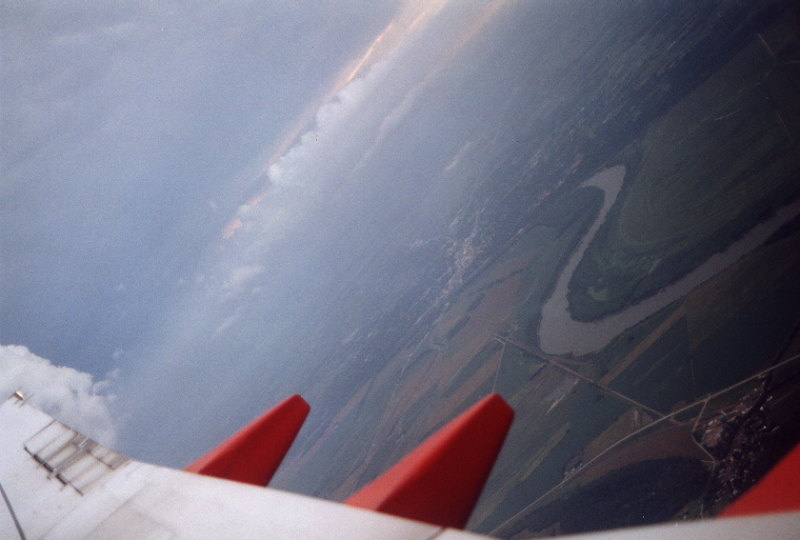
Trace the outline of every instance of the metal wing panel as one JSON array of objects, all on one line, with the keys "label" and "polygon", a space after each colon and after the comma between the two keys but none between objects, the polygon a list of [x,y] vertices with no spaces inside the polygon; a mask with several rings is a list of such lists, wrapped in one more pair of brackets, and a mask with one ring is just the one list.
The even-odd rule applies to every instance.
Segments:
[{"label": "metal wing panel", "polygon": [[[0,406],[0,480],[27,539],[136,538],[321,538],[373,539],[377,538],[428,539],[438,536],[442,528],[309,497],[188,473],[128,460],[112,468],[97,457],[108,458],[111,451],[96,444],[75,444],[74,431],[53,426],[51,417],[12,398]],[[93,479],[89,488],[82,491],[69,483],[84,477],[88,466],[105,466],[103,476]],[[75,476],[56,476],[60,465],[65,472],[83,472]],[[88,465],[92,459],[100,464]],[[9,529],[4,523],[0,530]]]}]

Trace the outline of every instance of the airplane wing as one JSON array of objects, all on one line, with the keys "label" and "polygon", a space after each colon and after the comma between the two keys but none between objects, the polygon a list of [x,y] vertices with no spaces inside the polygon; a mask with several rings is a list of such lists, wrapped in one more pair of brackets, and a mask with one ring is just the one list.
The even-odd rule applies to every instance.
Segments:
[{"label": "airplane wing", "polygon": [[[270,470],[252,470],[258,459],[251,456],[242,467],[234,457],[274,429],[290,434],[278,445],[284,448],[306,416],[308,406],[293,396],[246,427],[183,471],[138,462],[100,445],[36,409],[17,394],[0,405],[0,539],[167,538],[416,539],[465,540],[485,537],[451,527],[462,526],[469,514],[505,436],[512,415],[500,396],[490,395],[444,427],[386,473],[341,504],[247,483],[259,483],[273,472],[282,456],[272,456]],[[791,512],[721,519],[597,533],[573,538],[794,538],[800,527],[800,512]],[[463,458],[480,470],[464,473]]]},{"label": "airplane wing", "polygon": [[156,466],[129,459],[87,438],[19,399],[12,398],[0,405],[0,481],[4,501],[0,505],[0,539],[161,538],[211,538],[374,539],[378,538],[441,539],[480,538],[475,535],[350,506],[264,487]]}]

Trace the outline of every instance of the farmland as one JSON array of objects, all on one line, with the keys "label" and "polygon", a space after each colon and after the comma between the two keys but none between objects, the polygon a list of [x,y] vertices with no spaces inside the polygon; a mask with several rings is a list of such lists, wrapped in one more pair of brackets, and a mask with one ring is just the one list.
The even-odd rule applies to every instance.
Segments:
[{"label": "farmland", "polygon": [[[473,149],[503,147],[503,158],[476,165],[470,197],[449,222],[453,237],[439,249],[455,255],[448,274],[428,261],[425,275],[438,275],[436,284],[398,302],[391,331],[367,333],[370,353],[362,366],[369,376],[350,371],[335,387],[348,398],[335,406],[293,464],[296,482],[339,500],[346,497],[467,406],[489,392],[500,392],[514,408],[517,416],[469,528],[509,539],[713,515],[796,442],[800,415],[800,310],[800,229],[794,214],[780,214],[800,196],[800,117],[793,103],[800,102],[800,41],[790,21],[798,9],[777,2],[760,11],[740,11],[725,2],[717,12],[698,11],[640,20],[628,28],[600,12],[597,21],[576,18],[570,60],[514,70],[509,77],[517,85],[535,85],[537,71],[560,69],[560,87],[517,94],[506,108],[528,111],[527,137],[501,144],[500,123]],[[620,190],[576,267],[568,286],[568,318],[588,325],[629,312],[707,263],[714,267],[679,294],[603,337],[602,345],[563,352],[548,349],[540,339],[544,305],[552,298],[569,260],[600,215],[607,193],[581,184],[618,165],[625,168]],[[714,265],[714,257],[768,222],[775,225],[724,264]],[[324,461],[355,463],[344,479],[326,470]],[[524,123],[522,116],[508,115],[497,122]],[[345,346],[348,355],[365,344],[356,341]],[[581,100],[595,104],[595,109],[580,109]]]}]

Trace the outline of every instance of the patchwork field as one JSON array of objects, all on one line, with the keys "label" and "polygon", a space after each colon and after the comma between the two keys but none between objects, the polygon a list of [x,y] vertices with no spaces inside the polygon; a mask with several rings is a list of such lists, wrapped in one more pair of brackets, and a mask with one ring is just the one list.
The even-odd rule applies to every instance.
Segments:
[{"label": "patchwork field", "polygon": [[[471,223],[487,222],[484,257],[444,299],[438,297],[422,315],[414,312],[411,336],[392,342],[396,350],[376,369],[376,375],[352,388],[347,401],[313,437],[317,442],[292,463],[298,470],[324,459],[355,464],[344,482],[320,467],[302,473],[333,498],[345,498],[470,404],[492,391],[501,393],[516,410],[516,419],[469,527],[476,531],[512,538],[713,515],[798,440],[800,411],[800,328],[800,218],[790,219],[766,241],[751,246],[742,258],[712,272],[706,281],[645,317],[633,321],[596,351],[556,355],[543,351],[537,338],[544,304],[551,296],[559,275],[598,214],[604,199],[600,189],[577,187],[600,170],[622,164],[627,168],[621,192],[585,253],[570,283],[569,312],[575,321],[593,321],[627,309],[672,284],[800,196],[800,97],[800,39],[785,17],[765,17],[742,30],[743,44],[696,69],[687,67],[687,86],[674,89],[656,75],[661,61],[617,74],[644,95],[672,92],[676,97],[640,113],[627,141],[619,132],[599,142],[591,137],[621,115],[637,113],[635,104],[604,119],[575,116],[572,124],[555,127],[528,155],[485,172],[493,179]],[[643,29],[635,45],[665,54],[671,46],[655,22]],[[528,184],[545,165],[564,174],[560,179],[543,174],[533,197],[515,199],[516,187]],[[593,90],[613,103],[619,88],[607,81]],[[682,27],[688,34],[707,22],[698,15]],[[506,215],[486,202],[507,201]],[[504,217],[498,225],[488,215]]]}]

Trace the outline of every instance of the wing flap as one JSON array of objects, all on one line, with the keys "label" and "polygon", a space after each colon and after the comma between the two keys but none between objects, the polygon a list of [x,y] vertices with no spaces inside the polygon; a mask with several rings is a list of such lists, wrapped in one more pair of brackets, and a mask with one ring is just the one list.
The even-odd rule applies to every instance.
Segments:
[{"label": "wing flap", "polygon": [[203,456],[186,467],[184,471],[262,486],[267,485],[276,471],[303,424],[310,410],[309,404],[300,396],[295,394],[276,405],[244,427]]},{"label": "wing flap", "polygon": [[471,407],[431,436],[389,470],[347,499],[346,504],[448,527],[463,528],[469,517],[496,460],[514,416],[513,409],[497,394],[491,394]]}]

